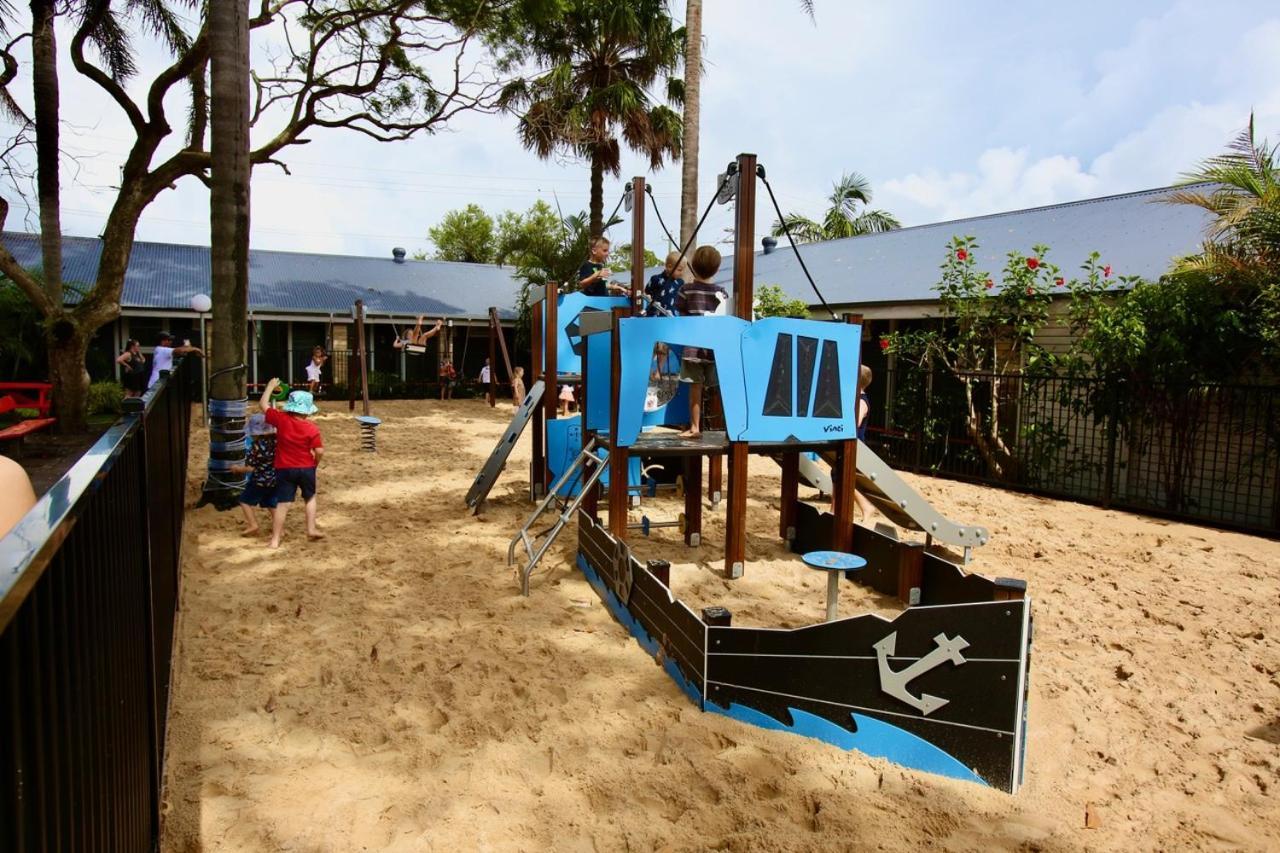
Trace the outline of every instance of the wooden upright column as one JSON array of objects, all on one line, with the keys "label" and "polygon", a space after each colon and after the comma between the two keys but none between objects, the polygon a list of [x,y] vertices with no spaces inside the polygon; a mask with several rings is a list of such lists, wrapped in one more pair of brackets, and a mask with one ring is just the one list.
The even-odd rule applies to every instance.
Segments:
[{"label": "wooden upright column", "polygon": [[[585,449],[595,436],[595,431],[588,427],[588,365],[589,343],[585,334],[582,339],[582,382],[580,386],[579,402],[582,424],[581,431],[581,449]],[[597,479],[594,484],[585,491],[580,507],[593,521],[598,521],[600,483]],[[584,467],[581,477],[584,483],[593,472],[593,467]],[[598,462],[589,464],[602,464]]]},{"label": "wooden upright column", "polygon": [[[851,552],[853,542],[853,520],[855,503],[857,435],[837,444],[836,463],[832,471],[832,501],[833,523],[831,549],[840,552]],[[846,319],[848,323],[861,325],[862,315],[849,315]],[[857,375],[844,381],[856,383]],[[853,401],[856,423],[857,400]]]},{"label": "wooden upright column", "polygon": [[[545,290],[546,295],[543,312],[545,329],[544,334],[544,347],[545,353],[543,367],[545,390],[543,401],[548,436],[550,431],[549,422],[557,418],[558,396],[558,284],[550,281]],[[549,467],[549,461],[544,453],[543,481],[549,489],[553,482]]]},{"label": "wooden upright column", "polygon": [[637,176],[632,180],[631,243],[631,267],[629,313],[631,317],[639,315],[640,296],[643,291],[645,266],[644,262],[645,234],[645,178]]},{"label": "wooden upright column", "polygon": [[785,541],[790,542],[795,538],[796,532],[795,528],[797,512],[799,477],[799,453],[795,451],[780,453],[782,473],[780,504],[779,537]]},{"label": "wooden upright column", "polygon": [[611,335],[610,396],[609,485],[608,497],[609,529],[616,539],[623,540],[627,539],[628,507],[628,448],[617,446],[620,397],[621,371],[619,322],[627,315],[628,309],[614,308],[612,312]]},{"label": "wooden upright column", "polygon": [[[531,498],[536,501],[541,499],[545,494],[546,487],[545,476],[545,432],[544,409],[535,406],[531,414],[531,429],[532,455],[530,471],[530,482]],[[531,345],[531,383],[537,380],[542,371],[543,351],[543,300],[537,300],[532,304],[530,333]],[[544,387],[544,396],[554,392]]]},{"label": "wooden upright column", "polygon": [[[737,159],[738,177],[735,212],[735,237],[733,283],[734,315],[751,322],[754,297],[754,252],[756,180],[756,155],[740,154]],[[728,449],[728,483],[726,513],[725,576],[731,578],[741,577],[745,569],[746,506],[748,471],[748,446],[746,442],[730,441]]]},{"label": "wooden upright column", "polygon": [[703,493],[702,464],[702,454],[684,456],[683,480],[685,495],[685,524],[684,539],[686,546],[700,546],[702,522],[702,497]]},{"label": "wooden upright column", "polygon": [[500,328],[496,330],[490,322],[488,340],[488,351],[489,381],[487,391],[488,401],[491,408],[496,406],[497,347],[496,336],[501,333]]}]

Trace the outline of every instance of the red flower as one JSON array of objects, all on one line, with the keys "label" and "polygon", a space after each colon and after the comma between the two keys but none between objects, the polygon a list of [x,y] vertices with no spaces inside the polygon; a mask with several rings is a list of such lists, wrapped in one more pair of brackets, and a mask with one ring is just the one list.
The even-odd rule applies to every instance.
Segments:
[{"label": "red flower", "polygon": [[1034,295],[1034,290],[1032,287],[1028,287],[1026,290],[1027,295],[1029,296]]},{"label": "red flower", "polygon": [[984,284],[985,289],[991,289],[994,287],[994,283],[992,279],[987,279]]},{"label": "red flower", "polygon": [[967,251],[964,249],[958,249],[955,254],[957,259],[963,261],[967,259],[968,255]]},{"label": "red flower", "polygon": [[879,341],[880,350],[887,351],[890,347],[890,341],[882,337]]},{"label": "red flower", "polygon": [[1029,269],[1034,270],[1038,268],[1040,261],[1035,257],[1028,257],[1026,260],[1026,265]]},{"label": "red flower", "polygon": [[1103,272],[1104,278],[1109,278],[1112,272],[1112,269],[1110,265],[1103,266]]},{"label": "red flower", "polygon": [[1063,277],[1056,277],[1055,280],[1055,286],[1061,287],[1065,285],[1065,281]]}]

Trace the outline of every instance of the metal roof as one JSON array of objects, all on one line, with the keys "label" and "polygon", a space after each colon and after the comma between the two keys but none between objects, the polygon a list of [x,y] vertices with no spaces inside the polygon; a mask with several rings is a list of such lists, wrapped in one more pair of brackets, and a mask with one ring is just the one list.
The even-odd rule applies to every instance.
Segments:
[{"label": "metal roof", "polygon": [[[1048,260],[1058,265],[1070,279],[1093,251],[1099,251],[1103,263],[1111,265],[1116,275],[1137,275],[1154,281],[1167,271],[1174,258],[1199,251],[1210,215],[1199,208],[1159,202],[1171,190],[1164,188],[905,228],[885,233],[801,245],[799,249],[817,285],[828,303],[850,305],[938,300],[934,288],[952,236],[973,236],[981,246],[976,253],[979,268],[990,272],[998,284],[1008,251],[1029,254],[1038,243],[1049,247]],[[778,238],[778,247],[768,255],[756,252],[754,277],[757,284],[778,284],[790,296],[812,305],[819,304],[785,237]],[[716,281],[731,290],[732,257],[725,258]]]},{"label": "metal roof", "polygon": [[[494,265],[374,258],[250,249],[249,309],[256,312],[348,314],[357,298],[364,300],[367,313],[459,317],[485,317],[490,306],[498,306],[501,317],[514,318],[519,286],[510,269]],[[210,291],[210,247],[136,241],[131,255],[121,302],[123,308],[188,310],[191,296]],[[63,237],[64,280],[70,283],[95,281],[102,243],[98,238]],[[38,267],[42,262],[38,235],[5,231],[2,239],[20,263],[27,267]]]}]

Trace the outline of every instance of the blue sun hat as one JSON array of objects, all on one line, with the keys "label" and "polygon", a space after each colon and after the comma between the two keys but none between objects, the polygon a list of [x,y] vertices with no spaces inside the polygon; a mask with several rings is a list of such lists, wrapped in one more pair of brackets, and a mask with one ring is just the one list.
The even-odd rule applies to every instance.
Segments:
[{"label": "blue sun hat", "polygon": [[291,392],[282,409],[286,412],[304,415],[310,415],[315,414],[318,410],[314,403],[313,395],[309,392],[305,391],[296,390]]},{"label": "blue sun hat", "polygon": [[276,433],[276,429],[266,421],[266,417],[264,413],[259,412],[250,416],[246,425],[246,432],[251,436],[259,436],[272,435]]}]

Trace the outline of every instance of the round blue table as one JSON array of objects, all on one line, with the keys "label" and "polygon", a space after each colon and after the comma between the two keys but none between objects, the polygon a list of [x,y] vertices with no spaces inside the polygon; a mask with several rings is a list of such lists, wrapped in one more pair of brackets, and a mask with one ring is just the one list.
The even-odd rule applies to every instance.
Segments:
[{"label": "round blue table", "polygon": [[826,571],[828,575],[826,621],[834,621],[837,617],[839,589],[839,580],[842,572],[863,569],[867,564],[865,559],[857,555],[833,551],[813,551],[803,555],[802,560],[813,569]]}]

